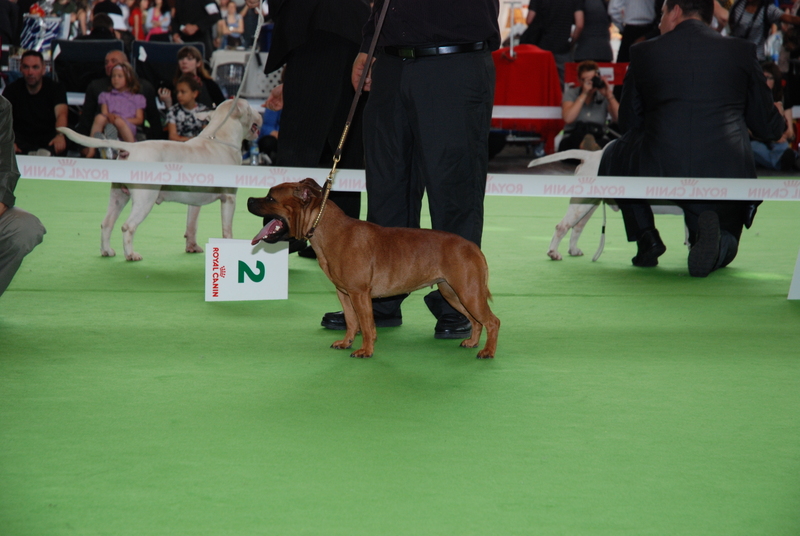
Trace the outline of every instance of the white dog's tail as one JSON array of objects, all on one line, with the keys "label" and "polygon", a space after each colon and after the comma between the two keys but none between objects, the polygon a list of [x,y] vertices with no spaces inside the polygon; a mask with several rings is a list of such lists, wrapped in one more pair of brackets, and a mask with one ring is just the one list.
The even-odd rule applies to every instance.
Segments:
[{"label": "white dog's tail", "polygon": [[90,137],[80,134],[66,127],[58,127],[57,130],[73,141],[85,147],[100,148],[105,148],[109,147],[115,149],[128,151],[133,144],[133,143],[116,140],[107,140]]},{"label": "white dog's tail", "polygon": [[528,166],[529,168],[544,164],[562,161],[570,159],[576,159],[582,162],[586,160],[596,152],[579,149],[572,149],[537,158],[531,161]]}]

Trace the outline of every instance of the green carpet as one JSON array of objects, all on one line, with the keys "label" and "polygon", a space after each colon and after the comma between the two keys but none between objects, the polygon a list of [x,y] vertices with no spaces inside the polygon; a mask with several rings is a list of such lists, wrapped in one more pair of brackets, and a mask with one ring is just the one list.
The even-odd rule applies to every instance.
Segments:
[{"label": "green carpet", "polygon": [[[656,269],[636,269],[629,264],[636,247],[625,242],[620,214],[610,213],[605,254],[592,264],[602,219],[597,213],[581,239],[586,256],[553,263],[545,254],[554,227],[566,211],[566,199],[487,197],[484,248],[490,266],[493,309],[502,322],[496,360],[479,361],[456,341],[433,340],[433,322],[418,292],[405,302],[403,327],[380,329],[374,359],[358,360],[328,347],[337,335],[318,326],[323,312],[340,309],[334,290],[315,262],[291,255],[289,301],[205,303],[203,290],[204,256],[183,253],[184,205],[157,206],[135,236],[142,263],[99,256],[99,226],[108,201],[108,185],[21,180],[18,205],[39,215],[49,231],[0,300],[0,534],[5,536],[102,535],[570,535],[799,535],[800,520],[800,304],[786,299],[800,243],[800,203],[765,202],[733,265],[702,280],[688,277],[681,217],[656,216],[668,249]],[[264,191],[241,190],[234,228],[236,238],[251,238],[261,226],[245,209],[246,198]],[[198,239],[221,235],[217,203],[202,210]],[[111,243],[121,253],[120,220]]]}]

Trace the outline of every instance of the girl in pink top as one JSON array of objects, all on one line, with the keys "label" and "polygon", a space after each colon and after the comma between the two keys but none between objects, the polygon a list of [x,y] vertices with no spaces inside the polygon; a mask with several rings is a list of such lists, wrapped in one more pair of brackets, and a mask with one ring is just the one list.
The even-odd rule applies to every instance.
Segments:
[{"label": "girl in pink top", "polygon": [[[136,139],[137,126],[143,124],[146,101],[144,96],[140,92],[140,86],[137,78],[130,64],[122,63],[113,67],[111,73],[111,90],[101,93],[97,99],[101,107],[101,111],[95,118],[91,130],[92,137],[104,131],[109,124],[115,127],[121,140],[134,143]],[[89,157],[93,156],[94,151],[90,151]]]}]

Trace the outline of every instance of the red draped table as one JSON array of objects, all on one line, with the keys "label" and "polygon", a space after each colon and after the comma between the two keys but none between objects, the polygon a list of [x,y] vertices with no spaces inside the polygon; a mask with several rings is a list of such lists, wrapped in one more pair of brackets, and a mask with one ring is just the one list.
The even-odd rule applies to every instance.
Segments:
[{"label": "red draped table", "polygon": [[[496,71],[496,82],[494,102],[495,106],[524,106],[561,107],[562,91],[555,62],[552,54],[532,45],[519,45],[514,47],[515,57],[510,57],[510,48],[502,48],[492,53]],[[550,153],[554,152],[554,138],[563,129],[564,123],[562,119],[543,119],[504,118],[491,120],[493,129],[533,132],[540,134],[545,142],[545,152]]]}]

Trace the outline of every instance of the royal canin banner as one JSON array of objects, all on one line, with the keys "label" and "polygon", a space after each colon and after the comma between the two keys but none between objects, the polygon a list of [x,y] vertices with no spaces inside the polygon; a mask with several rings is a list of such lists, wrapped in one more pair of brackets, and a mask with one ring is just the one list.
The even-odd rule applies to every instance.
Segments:
[{"label": "royal canin banner", "polygon": [[[491,174],[487,176],[486,194],[506,196],[608,198],[735,200],[800,200],[800,179],[743,179],[620,177],[596,177],[563,175]],[[284,182],[295,182],[311,177],[322,186],[327,176],[327,170],[320,168],[209,165],[166,163],[146,163],[108,160],[23,156],[18,156],[17,160],[22,178],[54,180],[206,187],[268,188]],[[365,191],[364,170],[339,169],[335,175],[334,190],[345,191]]]}]

